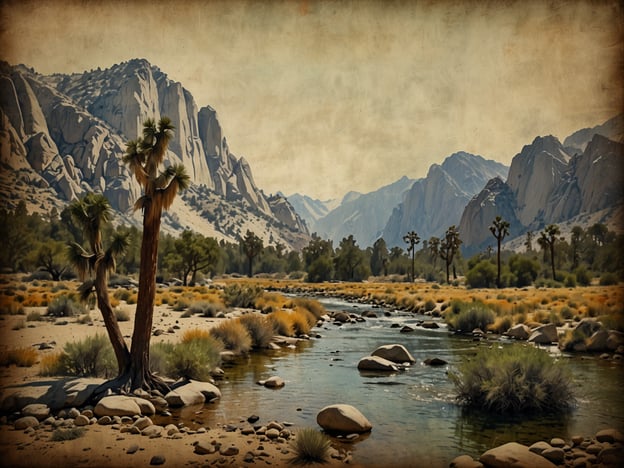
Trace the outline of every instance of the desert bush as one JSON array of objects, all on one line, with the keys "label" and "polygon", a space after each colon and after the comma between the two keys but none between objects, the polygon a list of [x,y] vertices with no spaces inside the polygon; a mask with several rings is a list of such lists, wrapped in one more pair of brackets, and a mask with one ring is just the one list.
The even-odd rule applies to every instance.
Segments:
[{"label": "desert bush", "polygon": [[326,435],[315,429],[311,428],[303,428],[297,432],[296,437],[290,443],[292,449],[295,454],[290,463],[297,464],[324,463],[328,461],[331,444],[330,440]]},{"label": "desert bush", "polygon": [[83,436],[86,432],[85,428],[81,427],[72,427],[68,428],[58,428],[53,431],[52,435],[50,440],[55,441],[63,441],[74,440]]},{"label": "desert bush", "polygon": [[179,297],[175,302],[173,305],[173,310],[176,311],[182,311],[189,308],[191,304],[191,302],[188,298],[184,297]]},{"label": "desert bush", "polygon": [[560,310],[559,312],[562,319],[567,320],[568,320],[572,319],[574,315],[572,311],[569,306],[563,306]]},{"label": "desert bush", "polygon": [[114,311],[117,321],[120,322],[129,321],[130,319],[130,315],[126,310],[120,309],[115,309]]},{"label": "desert bush", "polygon": [[222,342],[225,348],[237,354],[247,354],[251,348],[252,342],[252,338],[244,325],[237,320],[226,320],[210,330],[210,334],[215,338]]},{"label": "desert bush", "polygon": [[74,301],[74,300],[65,294],[54,299],[48,306],[48,315],[54,317],[71,317],[86,313],[87,311],[85,306]]},{"label": "desert bush", "polygon": [[434,310],[436,307],[436,303],[431,299],[429,299],[425,302],[424,307],[425,312],[429,312]]},{"label": "desert bush", "polygon": [[455,330],[465,333],[469,333],[476,328],[480,328],[482,330],[486,330],[488,326],[494,322],[495,318],[495,314],[491,309],[481,302],[476,301],[469,303],[465,302],[461,304],[459,312],[445,316],[446,323]]},{"label": "desert bush", "polygon": [[224,301],[227,307],[253,308],[258,297],[263,291],[261,287],[255,286],[243,286],[236,284],[226,286],[223,290]]},{"label": "desert bush", "polygon": [[220,364],[220,353],[223,349],[222,345],[205,330],[194,329],[186,332],[181,342],[176,344],[168,343],[159,343],[152,346],[150,352],[150,369],[154,372],[174,378],[185,378],[205,381],[209,379],[211,371]]},{"label": "desert bush", "polygon": [[43,319],[43,317],[40,312],[36,311],[31,311],[33,312],[29,312],[26,317],[26,321],[42,321]]},{"label": "desert bush", "polygon": [[567,351],[572,351],[577,344],[584,344],[587,337],[580,329],[576,329],[567,330],[562,338],[560,339],[559,344],[560,349]]},{"label": "desert bush", "polygon": [[221,312],[225,310],[224,306],[220,303],[204,301],[196,301],[191,304],[187,310],[188,313],[193,314],[200,314],[204,317],[215,317]]},{"label": "desert bush", "polygon": [[24,315],[25,311],[23,305],[19,303],[12,300],[8,300],[10,301],[5,303],[0,307],[0,315]]},{"label": "desert bush", "polygon": [[509,316],[502,316],[500,317],[496,317],[494,323],[489,325],[488,330],[498,334],[502,334],[511,328],[513,324],[512,318]]},{"label": "desert bush", "polygon": [[255,314],[246,314],[239,318],[240,323],[247,329],[252,340],[252,347],[260,349],[268,347],[274,334],[273,326],[266,317]]},{"label": "desert bush", "polygon": [[92,318],[89,313],[87,313],[82,315],[77,319],[77,323],[83,324],[83,325],[87,324],[91,324],[93,322]]},{"label": "desert bush", "polygon": [[31,347],[24,347],[20,348],[12,349],[0,353],[0,366],[6,366],[15,365],[19,367],[31,367],[36,363],[38,355],[36,348]]},{"label": "desert bush", "polygon": [[544,351],[531,346],[520,346],[515,345],[497,349],[481,348],[475,357],[462,363],[456,372],[448,373],[455,386],[458,401],[465,406],[501,414],[515,414],[536,412],[543,413],[557,413],[571,409],[575,403],[571,378],[561,362],[556,362]]},{"label": "desert bush", "polygon": [[113,294],[113,297],[119,300],[127,301],[133,293],[129,290],[124,288],[119,288],[118,290],[117,288]]},{"label": "desert bush", "polygon": [[592,279],[590,274],[584,266],[579,266],[575,271],[576,280],[579,285],[584,286],[589,286],[591,283],[591,279]]},{"label": "desert bush", "polygon": [[291,321],[294,335],[296,336],[305,335],[309,333],[312,327],[316,322],[316,318],[312,314],[312,313],[304,309],[301,309],[293,311],[287,312],[291,317]]},{"label": "desert bush", "polygon": [[109,377],[113,375],[117,369],[116,363],[111,345],[107,337],[99,334],[88,337],[81,341],[67,343],[64,347],[64,354],[62,358],[63,363],[62,367],[66,375],[102,377]]},{"label": "desert bush", "polygon": [[620,311],[615,313],[604,315],[599,316],[598,319],[603,325],[605,329],[612,330],[616,330],[624,333],[624,311]]},{"label": "desert bush", "polygon": [[64,357],[65,355],[63,351],[59,351],[59,352],[48,354],[43,355],[40,362],[40,375],[45,376],[52,376],[63,375],[66,373],[65,366],[65,361]]},{"label": "desert bush", "polygon": [[293,336],[294,332],[294,328],[292,320],[289,312],[282,310],[277,311],[273,312],[267,316],[267,319],[272,326],[275,334],[286,336]]},{"label": "desert bush", "polygon": [[607,286],[614,285],[618,284],[618,279],[616,275],[616,274],[609,272],[604,272],[600,277],[600,285],[603,286]]},{"label": "desert bush", "polygon": [[466,282],[469,287],[474,288],[488,288],[496,286],[497,268],[490,260],[482,260],[467,272],[466,277]]},{"label": "desert bush", "polygon": [[15,322],[12,328],[12,330],[20,330],[26,327],[26,323],[24,318],[21,318]]},{"label": "desert bush", "polygon": [[567,276],[566,274],[564,281],[564,285],[569,288],[573,288],[576,287],[577,283],[577,279],[575,275],[573,274],[568,274]]}]

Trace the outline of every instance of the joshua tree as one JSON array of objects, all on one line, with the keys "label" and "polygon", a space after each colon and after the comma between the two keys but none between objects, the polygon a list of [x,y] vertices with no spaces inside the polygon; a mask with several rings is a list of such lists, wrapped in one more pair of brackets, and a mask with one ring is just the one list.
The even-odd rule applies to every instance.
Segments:
[{"label": "joshua tree", "polygon": [[183,166],[177,165],[168,166],[164,172],[159,172],[159,166],[163,162],[174,127],[168,117],[162,117],[157,125],[153,119],[148,119],[144,124],[142,138],[128,142],[123,161],[127,164],[144,191],[144,195],[135,203],[135,209],[143,209],[143,230],[140,257],[139,286],[134,327],[131,348],[131,362],[120,382],[124,386],[129,385],[131,390],[142,388],[147,390],[156,389],[167,390],[167,386],[149,371],[149,350],[155,295],[155,283],[158,255],[158,248],[162,210],[170,207],[178,192],[188,187],[189,179]]},{"label": "joshua tree", "polygon": [[248,276],[251,277],[253,276],[253,259],[262,252],[263,248],[264,248],[262,239],[252,232],[253,231],[247,230],[245,237],[241,241],[241,246],[246,257],[248,261]]},{"label": "joshua tree", "polygon": [[410,231],[403,237],[403,241],[408,244],[407,252],[411,252],[411,281],[413,282],[415,278],[415,246],[420,242],[420,238],[415,231]]},{"label": "joshua tree", "polygon": [[[127,368],[130,361],[130,354],[120,329],[109,299],[107,284],[109,273],[116,269],[115,257],[123,254],[127,246],[127,236],[115,232],[108,249],[104,250],[101,232],[101,226],[110,220],[111,210],[108,200],[101,194],[88,193],[85,197],[70,204],[69,209],[72,218],[77,226],[81,227],[90,251],[86,251],[83,247],[74,242],[69,245],[68,255],[70,261],[76,269],[80,278],[83,282],[79,289],[84,300],[95,290],[97,304],[103,317],[106,329],[116,357],[120,376]],[[86,279],[94,273],[94,278]]]},{"label": "joshua tree", "polygon": [[540,234],[540,239],[539,237],[538,242],[544,250],[548,249],[550,253],[550,258],[551,264],[553,281],[556,279],[555,262],[555,244],[560,233],[560,229],[557,225],[551,224],[544,229]]},{"label": "joshua tree", "polygon": [[491,232],[497,241],[497,287],[500,288],[501,286],[501,244],[503,240],[509,233],[509,223],[503,219],[499,216],[496,217],[492,224],[489,228]]},{"label": "joshua tree", "polygon": [[436,267],[437,259],[440,253],[440,239],[437,237],[433,236],[429,239],[428,244],[428,246],[432,260],[432,263],[435,270]]},{"label": "joshua tree", "polygon": [[526,248],[526,252],[529,253],[533,251],[533,235],[534,235],[533,231],[527,231],[526,234],[526,239],[524,243],[524,244]]},{"label": "joshua tree", "polygon": [[456,226],[452,225],[447,230],[440,244],[440,257],[445,260],[446,268],[446,282],[449,283],[450,275],[449,268],[453,261],[455,254],[459,251],[459,247],[462,242],[459,236]]}]

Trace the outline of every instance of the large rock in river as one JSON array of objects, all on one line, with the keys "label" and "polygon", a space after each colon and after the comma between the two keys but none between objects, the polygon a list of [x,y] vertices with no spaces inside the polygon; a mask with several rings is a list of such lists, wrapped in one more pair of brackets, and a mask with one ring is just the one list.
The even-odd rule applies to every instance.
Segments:
[{"label": "large rock in river", "polygon": [[485,466],[493,468],[554,468],[557,466],[545,458],[535,453],[531,452],[527,446],[515,442],[511,442],[489,450],[483,454],[479,459]]},{"label": "large rock in river", "polygon": [[335,404],[323,408],[317,415],[317,422],[326,432],[341,433],[363,433],[372,430],[372,425],[368,419],[358,410],[354,406],[343,404]]},{"label": "large rock in river", "polygon": [[221,397],[221,393],[219,389],[211,383],[191,380],[191,381],[175,388],[166,395],[165,398],[170,407],[178,407],[205,403]]},{"label": "large rock in river", "polygon": [[532,334],[528,339],[529,342],[533,342],[539,344],[550,344],[558,341],[557,329],[555,324],[550,323],[545,325],[540,326],[533,330]]},{"label": "large rock in river", "polygon": [[397,372],[399,369],[393,362],[378,356],[368,356],[363,358],[359,361],[357,366],[358,370],[376,371],[385,372]]},{"label": "large rock in river", "polygon": [[391,361],[395,363],[407,363],[405,362],[413,363],[416,361],[409,352],[403,345],[397,344],[390,344],[378,347],[372,354],[372,356],[378,356],[387,360]]}]

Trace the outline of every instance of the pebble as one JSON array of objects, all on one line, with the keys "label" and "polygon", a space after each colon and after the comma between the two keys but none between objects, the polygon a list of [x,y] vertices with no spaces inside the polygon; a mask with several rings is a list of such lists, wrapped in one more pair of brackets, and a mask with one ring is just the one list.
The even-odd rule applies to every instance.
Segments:
[{"label": "pebble", "polygon": [[166,460],[164,456],[160,455],[156,455],[152,457],[150,461],[150,465],[162,465],[164,464]]}]

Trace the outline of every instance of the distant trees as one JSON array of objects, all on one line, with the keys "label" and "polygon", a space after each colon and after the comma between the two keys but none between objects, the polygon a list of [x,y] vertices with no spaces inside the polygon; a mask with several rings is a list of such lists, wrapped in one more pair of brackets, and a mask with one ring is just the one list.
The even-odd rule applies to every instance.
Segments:
[{"label": "distant trees", "polygon": [[377,276],[384,275],[384,276],[388,274],[388,266],[390,262],[389,258],[389,254],[385,240],[382,238],[378,238],[375,242],[373,246],[370,263],[371,270],[373,275]]},{"label": "distant trees", "polygon": [[308,246],[304,247],[302,251],[302,255],[305,267],[308,273],[308,282],[321,282],[330,280],[333,276],[333,246],[331,241],[322,239],[314,232]]},{"label": "distant trees", "polygon": [[349,235],[341,240],[339,246],[336,250],[334,259],[336,279],[348,281],[361,281],[370,275],[370,271],[364,262],[364,255],[357,245],[353,235]]},{"label": "distant trees", "polygon": [[205,272],[215,267],[219,259],[219,246],[215,239],[205,237],[201,234],[186,229],[173,243],[173,251],[169,252],[164,260],[166,267],[171,270],[178,272],[182,280],[184,287],[188,284],[195,285],[196,277],[198,272]]},{"label": "distant trees", "polygon": [[502,241],[509,233],[509,223],[497,215],[492,224],[489,228],[494,237],[496,238],[497,242],[497,287],[501,289],[501,245]]},{"label": "distant trees", "polygon": [[550,224],[540,233],[540,237],[538,238],[538,242],[544,251],[548,251],[550,254],[550,259],[552,272],[552,276],[553,280],[556,280],[555,255],[555,244],[559,237],[560,233],[560,228],[554,224]]},{"label": "distant trees", "polygon": [[416,250],[415,246],[420,242],[420,238],[415,231],[410,231],[403,237],[403,241],[408,244],[407,252],[411,254],[411,282],[415,281],[415,250]]},{"label": "distant trees", "polygon": [[253,276],[253,261],[262,251],[264,247],[262,239],[248,229],[245,235],[240,242],[241,248],[244,254],[247,259],[248,271],[248,276],[251,277]]},{"label": "distant trees", "polygon": [[438,237],[432,236],[428,241],[428,247],[433,267],[436,268],[437,260],[440,253],[440,246],[441,242]]},{"label": "distant trees", "polygon": [[459,251],[460,246],[462,242],[460,238],[459,233],[455,225],[451,225],[447,230],[444,237],[441,241],[440,246],[440,257],[445,261],[446,269],[446,282],[450,283],[450,266],[453,262],[454,257]]}]

